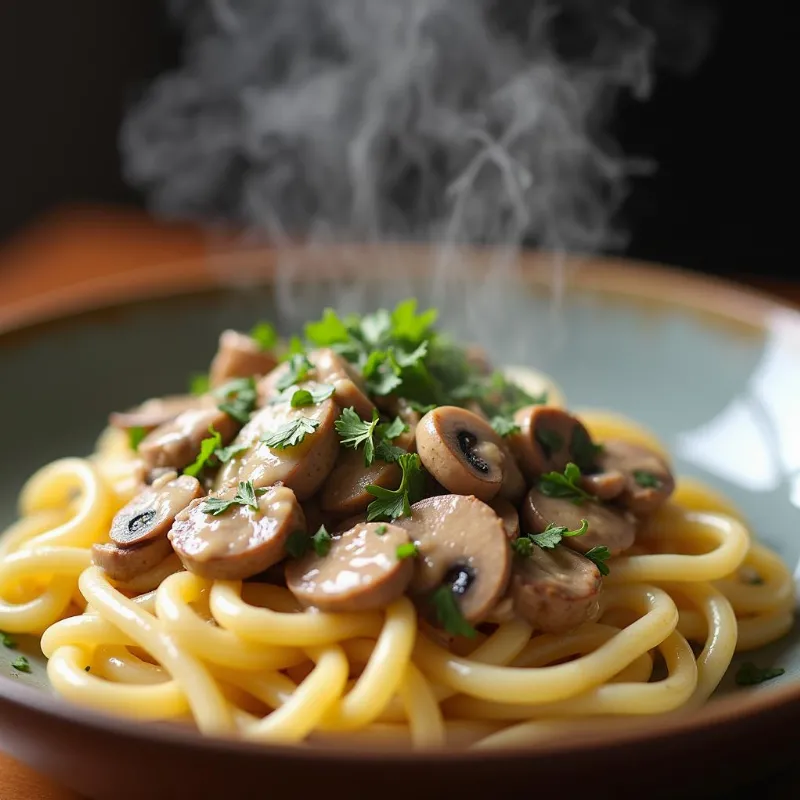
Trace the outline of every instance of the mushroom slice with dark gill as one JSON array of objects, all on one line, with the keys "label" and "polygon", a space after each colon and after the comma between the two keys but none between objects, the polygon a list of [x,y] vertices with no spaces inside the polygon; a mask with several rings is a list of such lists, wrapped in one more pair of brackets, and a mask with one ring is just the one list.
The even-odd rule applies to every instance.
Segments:
[{"label": "mushroom slice with dark gill", "polygon": [[584,518],[588,523],[588,532],[580,536],[567,537],[563,540],[566,545],[579,552],[585,553],[597,546],[606,546],[612,556],[620,554],[629,548],[634,542],[636,530],[636,519],[626,511],[589,500],[577,505],[569,499],[550,497],[535,488],[529,491],[523,503],[521,513],[523,530],[527,533],[540,534],[551,524],[573,530],[579,529]]},{"label": "mushroom slice with dark gill", "polygon": [[141,428],[148,432],[173,420],[183,412],[205,408],[210,408],[214,406],[213,398],[209,395],[176,395],[160,398],[155,398],[148,400],[136,407],[124,412],[113,412],[109,417],[109,423],[114,427],[126,430],[136,428]]},{"label": "mushroom slice with dark gill", "polygon": [[617,440],[609,440],[603,443],[603,451],[599,457],[599,467],[601,471],[596,477],[600,478],[609,474],[622,476],[622,488],[616,501],[638,516],[645,516],[654,512],[670,497],[676,487],[674,477],[666,462],[656,453],[644,447]]},{"label": "mushroom slice with dark gill", "polygon": [[246,579],[261,572],[286,557],[286,540],[296,531],[306,532],[304,515],[295,495],[289,488],[279,486],[269,488],[256,498],[257,510],[243,503],[234,503],[219,514],[209,513],[208,499],[233,500],[237,493],[237,488],[229,487],[194,501],[178,515],[169,533],[169,538],[176,553],[187,570],[204,578],[224,580]]},{"label": "mushroom slice with dark gill", "polygon": [[397,519],[393,524],[406,530],[410,539],[418,545],[417,569],[409,589],[427,613],[430,595],[442,585],[452,586],[462,615],[469,622],[475,623],[483,620],[504,593],[507,586],[510,571],[511,553],[503,523],[490,507],[473,496],[444,495],[424,499],[411,507],[411,517]]},{"label": "mushroom slice with dark gill", "polygon": [[[251,481],[258,488],[281,483],[294,491],[300,501],[313,497],[333,468],[340,450],[338,437],[334,425],[340,409],[331,397],[316,404],[292,409],[290,399],[269,403],[254,414],[250,421],[242,428],[234,443],[247,448],[223,466],[216,479],[216,488],[232,486],[241,481]],[[301,422],[306,421],[309,429],[297,445],[282,447],[270,447],[262,439]],[[300,384],[301,388],[313,391],[320,385],[310,381]]]},{"label": "mushroom slice with dark gill", "polygon": [[218,348],[210,367],[209,374],[210,386],[215,389],[236,378],[259,377],[265,375],[274,369],[277,363],[277,359],[271,351],[263,350],[257,342],[250,336],[234,330],[225,330],[220,336]]},{"label": "mushroom slice with dark gill", "polygon": [[562,633],[570,631],[587,621],[594,621],[599,615],[599,596],[602,585],[602,578],[597,566],[587,558],[561,545],[549,550],[534,546],[529,557],[515,557],[512,569],[510,591],[516,614],[538,630],[547,633]]},{"label": "mushroom slice with dark gill", "polygon": [[499,493],[503,482],[506,457],[501,438],[484,419],[465,409],[453,406],[441,406],[432,410],[423,416],[416,430],[417,451],[424,466],[439,483],[454,494],[473,495],[482,501],[489,501]]},{"label": "mushroom slice with dark gill", "polygon": [[384,608],[403,594],[412,579],[414,558],[402,558],[397,551],[403,545],[409,545],[409,537],[406,531],[394,524],[382,523],[360,523],[332,539],[329,551],[323,556],[312,551],[300,559],[287,564],[285,573],[288,588],[302,604],[331,612],[346,612],[372,610]]},{"label": "mushroom slice with dark gill", "polygon": [[596,461],[596,448],[586,428],[577,418],[557,408],[534,404],[518,410],[513,418],[520,427],[520,431],[509,436],[509,443],[518,463],[529,482],[550,471],[561,472],[569,462],[575,463],[584,473],[593,471]]},{"label": "mushroom slice with dark gill", "polygon": [[236,434],[239,424],[229,415],[215,407],[187,410],[171,421],[154,429],[139,443],[138,453],[150,468],[169,467],[178,470],[185,468],[195,459],[200,449],[202,440],[210,436],[210,428],[214,428],[221,436],[223,444],[228,444]]}]

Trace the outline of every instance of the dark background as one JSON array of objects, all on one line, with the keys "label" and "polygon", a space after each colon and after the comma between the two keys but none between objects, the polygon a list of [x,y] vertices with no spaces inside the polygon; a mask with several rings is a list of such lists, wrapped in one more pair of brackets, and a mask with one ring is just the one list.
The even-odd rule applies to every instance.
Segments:
[{"label": "dark background", "polygon": [[[660,73],[652,100],[643,108],[627,103],[619,119],[617,133],[629,151],[653,156],[660,164],[656,176],[638,181],[623,213],[634,234],[627,254],[719,273],[793,277],[798,275],[789,241],[796,202],[795,132],[790,127],[796,93],[795,26],[789,23],[789,3],[762,0],[758,3],[722,2],[713,51],[689,79]],[[154,0],[28,0],[0,5],[0,80],[2,84],[2,124],[0,128],[0,243],[37,216],[59,204],[76,201],[142,205],[142,198],[125,186],[120,175],[116,138],[123,109],[149,79],[178,60],[179,41],[168,27],[161,3]]]}]

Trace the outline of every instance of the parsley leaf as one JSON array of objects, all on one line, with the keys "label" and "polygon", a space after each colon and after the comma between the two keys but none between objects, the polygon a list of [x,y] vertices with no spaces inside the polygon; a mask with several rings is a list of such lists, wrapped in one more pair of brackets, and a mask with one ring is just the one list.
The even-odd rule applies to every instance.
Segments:
[{"label": "parsley leaf", "polygon": [[512,417],[516,411],[525,406],[543,404],[547,402],[547,392],[537,395],[531,395],[522,388],[508,379],[502,372],[494,372],[489,377],[473,374],[469,380],[462,381],[456,392],[461,398],[475,400],[490,418],[495,416]]},{"label": "parsley leaf", "polygon": [[288,536],[284,546],[288,554],[294,558],[301,558],[307,551],[312,541],[305,531],[299,530],[295,530]]},{"label": "parsley leaf", "polygon": [[588,521],[582,518],[580,527],[575,530],[571,530],[564,526],[556,526],[553,522],[548,525],[543,533],[531,535],[529,537],[535,544],[544,549],[552,549],[561,542],[561,538],[584,535],[588,530]]},{"label": "parsley leaf", "polygon": [[602,576],[607,576],[610,572],[609,566],[605,563],[610,557],[610,552],[606,546],[595,546],[585,553],[584,556],[594,563],[597,567]]},{"label": "parsley leaf", "polygon": [[199,396],[208,393],[210,389],[210,380],[208,374],[202,373],[196,373],[190,379],[190,392],[192,395]]},{"label": "parsley leaf", "polygon": [[309,373],[313,369],[313,365],[304,353],[295,353],[287,360],[288,367],[286,372],[276,384],[276,389],[280,391],[286,390],[293,385],[302,382],[308,377]]},{"label": "parsley leaf", "polygon": [[417,557],[419,554],[418,546],[412,542],[407,542],[402,544],[398,545],[396,552],[396,556],[398,560],[403,560],[409,558]]},{"label": "parsley leaf", "polygon": [[0,631],[0,644],[5,647],[9,649],[15,649],[17,645],[16,640],[11,636],[3,631]]},{"label": "parsley leaf", "polygon": [[324,557],[329,553],[332,542],[332,537],[323,524],[321,525],[317,532],[310,538],[314,549],[317,556]]},{"label": "parsley leaf", "polygon": [[574,504],[579,505],[588,500],[597,500],[594,496],[582,489],[578,484],[581,477],[581,471],[574,463],[570,462],[566,466],[563,474],[553,471],[542,475],[539,481],[539,490],[548,497],[570,499]]},{"label": "parsley leaf", "polygon": [[431,602],[434,608],[437,620],[444,630],[454,635],[472,638],[476,635],[475,629],[464,619],[451,586],[447,585],[442,585],[431,594]]},{"label": "parsley leaf", "polygon": [[380,524],[382,525],[378,525],[375,529],[375,533],[380,536],[386,534],[388,530],[388,526],[384,524]]},{"label": "parsley leaf", "polygon": [[290,338],[287,348],[281,360],[282,362],[289,361],[293,356],[303,354],[305,350],[302,340],[297,336],[295,335]]},{"label": "parsley leaf", "polygon": [[416,313],[418,301],[414,298],[409,298],[397,304],[391,315],[392,333],[395,338],[413,343],[421,341],[430,335],[430,330],[437,320],[438,314],[437,309],[429,309],[419,314]]},{"label": "parsley leaf", "polygon": [[660,488],[662,481],[654,473],[644,470],[633,470],[632,475],[635,481],[640,487],[647,488]]},{"label": "parsley leaf", "polygon": [[369,466],[374,458],[374,445],[373,438],[379,419],[377,409],[373,409],[373,414],[371,422],[364,422],[351,406],[350,408],[343,409],[338,419],[334,422],[334,426],[340,438],[340,445],[357,449],[364,445],[365,466]]},{"label": "parsley leaf", "polygon": [[232,444],[230,446],[216,449],[214,455],[220,463],[226,463],[236,456],[250,448],[247,444]]},{"label": "parsley leaf", "polygon": [[309,389],[295,389],[291,395],[290,404],[292,408],[296,408],[303,407],[320,403],[329,398],[334,394],[334,386],[329,384],[321,384],[316,387]]},{"label": "parsley leaf", "polygon": [[359,328],[361,337],[365,343],[372,348],[379,347],[387,341],[392,328],[392,322],[389,313],[386,309],[379,309],[371,314],[364,315],[361,320]]},{"label": "parsley leaf", "polygon": [[256,512],[259,510],[258,505],[258,497],[269,491],[265,488],[255,489],[251,481],[239,482],[237,492],[231,500],[211,497],[207,499],[201,510],[205,513],[214,516],[218,516],[225,512],[234,505],[240,505],[245,506]]},{"label": "parsley leaf", "polygon": [[255,408],[257,401],[257,391],[254,377],[247,378],[239,378],[232,380],[215,390],[214,395],[223,402],[218,403],[218,408],[242,424],[246,424],[249,420],[252,412]]},{"label": "parsley leaf", "polygon": [[491,426],[500,436],[505,437],[509,436],[520,431],[520,426],[517,424],[510,418],[498,415],[493,418],[490,423]]},{"label": "parsley leaf", "polygon": [[573,460],[582,471],[591,471],[595,466],[598,456],[602,453],[604,449],[602,445],[594,444],[585,428],[581,425],[576,425],[573,430],[569,446],[569,450]]},{"label": "parsley leaf", "polygon": [[127,432],[128,436],[129,445],[132,450],[137,451],[140,443],[146,437],[147,433],[146,428],[139,426],[128,428]]},{"label": "parsley leaf", "polygon": [[388,439],[392,439],[396,438],[408,430],[408,425],[406,425],[400,417],[397,417],[390,423],[381,424],[378,428],[378,434],[381,438]]},{"label": "parsley leaf", "polygon": [[204,438],[201,442],[200,451],[193,463],[188,466],[183,470],[183,474],[195,477],[203,470],[222,445],[222,438],[220,433],[216,431],[212,424],[209,428],[210,437]]},{"label": "parsley leaf", "polygon": [[391,490],[372,484],[366,485],[366,491],[377,498],[369,504],[367,511],[367,521],[384,520],[391,521],[402,516],[411,516],[410,506],[421,497],[423,485],[423,475],[419,455],[406,453],[397,460],[402,472],[401,485],[395,490]]},{"label": "parsley leaf", "polygon": [[744,662],[739,668],[735,676],[736,683],[741,686],[746,686],[755,685],[780,676],[785,673],[785,669],[781,668],[760,668],[751,662]]},{"label": "parsley leaf", "polygon": [[319,421],[305,417],[299,417],[291,421],[280,427],[274,432],[265,434],[261,437],[260,441],[271,448],[282,450],[288,447],[292,447],[301,443],[307,434],[313,434],[320,425]]},{"label": "parsley leaf", "polygon": [[250,332],[250,336],[258,345],[261,350],[267,351],[272,349],[278,344],[278,335],[274,327],[269,322],[261,321],[254,325]]},{"label": "parsley leaf", "polygon": [[326,308],[323,313],[322,319],[316,322],[311,322],[305,325],[305,337],[313,344],[319,347],[327,347],[336,344],[346,343],[350,337],[350,333],[347,327],[332,308]]},{"label": "parsley leaf", "polygon": [[20,672],[31,673],[31,669],[30,664],[28,660],[25,656],[19,656],[16,660],[11,663],[12,668]]}]

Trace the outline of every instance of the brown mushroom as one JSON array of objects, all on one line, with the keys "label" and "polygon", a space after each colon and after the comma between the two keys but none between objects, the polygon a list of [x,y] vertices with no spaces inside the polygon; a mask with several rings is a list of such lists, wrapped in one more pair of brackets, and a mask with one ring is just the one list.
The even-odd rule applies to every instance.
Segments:
[{"label": "brown mushroom", "polygon": [[621,472],[617,470],[610,470],[592,474],[582,475],[579,484],[583,490],[603,501],[609,501],[615,499],[622,493],[625,488],[626,482],[625,475]]},{"label": "brown mushroom", "polygon": [[520,528],[519,515],[517,510],[507,499],[500,497],[496,497],[488,504],[501,520],[507,537],[511,541],[516,540],[520,534]]},{"label": "brown mushroom", "polygon": [[565,527],[570,530],[580,529],[582,518],[588,521],[588,532],[580,536],[564,537],[563,542],[574,550],[584,553],[597,546],[606,546],[612,555],[616,555],[628,549],[634,542],[636,530],[635,518],[623,510],[603,505],[594,501],[586,501],[578,506],[569,499],[549,497],[536,488],[532,488],[528,493],[522,506],[522,528],[527,533],[537,534],[543,532],[549,524]]},{"label": "brown mushroom", "polygon": [[169,467],[179,470],[189,465],[199,453],[202,440],[210,436],[212,426],[221,436],[223,444],[228,444],[236,434],[239,424],[229,415],[215,407],[184,411],[173,420],[154,429],[139,443],[138,452],[149,468]]},{"label": "brown mushroom", "polygon": [[594,621],[599,615],[599,596],[602,584],[601,574],[594,563],[570,549],[559,545],[552,549],[533,547],[530,557],[515,557],[511,579],[511,593],[516,614],[533,626],[535,630],[556,634],[571,631],[586,621]]},{"label": "brown mushroom", "polygon": [[395,520],[394,524],[406,530],[411,540],[417,543],[420,553],[415,574],[410,589],[427,613],[430,595],[441,586],[451,586],[466,621],[477,622],[485,618],[505,592],[510,572],[510,549],[502,521],[490,507],[473,496],[445,495],[422,500],[411,507],[411,517]]},{"label": "brown mushroom", "polygon": [[314,365],[317,381],[334,386],[334,399],[341,408],[352,408],[363,419],[370,420],[376,405],[368,398],[363,380],[355,368],[332,350],[326,348],[312,351],[310,359]]},{"label": "brown mushroom", "polygon": [[236,503],[217,514],[209,513],[207,504],[210,498],[232,500],[237,493],[237,488],[227,487],[206,497],[195,500],[178,515],[169,533],[169,538],[176,553],[187,570],[204,578],[224,580],[244,579],[262,572],[285,557],[287,539],[296,531],[306,532],[306,524],[302,510],[294,493],[289,488],[279,486],[266,489],[257,499],[257,511],[245,504]]},{"label": "brown mushroom", "polygon": [[453,406],[440,406],[427,413],[421,420],[416,432],[417,450],[424,466],[437,481],[451,492],[457,494],[472,495],[487,502],[497,495],[503,481],[506,458],[501,438],[487,422],[468,410]]},{"label": "brown mushroom", "polygon": [[[300,501],[305,501],[316,493],[334,466],[340,449],[334,423],[339,414],[339,406],[330,398],[313,405],[293,409],[289,399],[270,403],[255,413],[236,438],[236,444],[247,448],[223,466],[216,479],[216,488],[234,485],[240,481],[252,481],[256,487],[266,487],[280,482],[294,491]],[[301,442],[293,446],[281,448],[268,446],[261,439],[303,419],[316,426],[313,432],[307,432]],[[315,382],[306,382],[300,385],[309,390],[320,388]]]},{"label": "brown mushroom", "polygon": [[410,544],[407,532],[393,524],[381,523],[360,523],[332,539],[328,554],[318,555],[312,551],[300,559],[287,564],[285,573],[288,588],[304,606],[312,606],[324,611],[335,612],[365,611],[384,608],[403,594],[412,578],[414,558],[398,555],[398,547]]},{"label": "brown mushroom", "polygon": [[373,484],[386,488],[394,488],[399,485],[401,478],[401,470],[397,464],[376,460],[369,466],[365,466],[363,450],[344,450],[340,455],[334,468],[323,485],[319,497],[321,510],[326,514],[351,516],[364,511],[375,498],[365,490],[368,485]]},{"label": "brown mushroom", "polygon": [[540,475],[552,471],[562,472],[569,462],[573,462],[584,472],[593,471],[596,459],[596,449],[586,428],[578,419],[561,409],[542,405],[531,405],[518,410],[514,418],[521,430],[509,437],[510,447],[526,478],[531,482]]},{"label": "brown mushroom", "polygon": [[116,428],[124,429],[141,428],[148,432],[173,420],[182,413],[186,411],[214,407],[214,399],[209,395],[176,395],[159,398],[153,398],[136,407],[124,412],[113,412],[109,417],[109,423]]},{"label": "brown mushroom", "polygon": [[235,378],[259,377],[265,375],[275,368],[277,360],[274,354],[270,351],[263,350],[252,337],[234,330],[226,330],[220,335],[218,350],[210,366],[209,377],[211,387],[216,388]]},{"label": "brown mushroom", "polygon": [[128,582],[148,572],[160,564],[172,554],[172,547],[165,533],[163,538],[153,540],[135,547],[124,548],[112,543],[96,544],[92,545],[92,560],[94,564],[102,569],[110,579],[119,582]]},{"label": "brown mushroom", "polygon": [[602,452],[599,457],[599,474],[585,477],[601,480],[610,475],[618,476],[621,488],[616,501],[638,516],[645,516],[657,510],[671,495],[675,488],[675,480],[667,463],[656,453],[644,447],[617,440],[604,441]]},{"label": "brown mushroom", "polygon": [[199,497],[203,494],[201,485],[196,478],[184,475],[180,477],[173,471],[155,480],[151,486],[143,490],[116,514],[112,522],[109,535],[113,543],[123,549],[134,548],[161,539],[165,538],[177,514],[189,505],[192,500]]}]

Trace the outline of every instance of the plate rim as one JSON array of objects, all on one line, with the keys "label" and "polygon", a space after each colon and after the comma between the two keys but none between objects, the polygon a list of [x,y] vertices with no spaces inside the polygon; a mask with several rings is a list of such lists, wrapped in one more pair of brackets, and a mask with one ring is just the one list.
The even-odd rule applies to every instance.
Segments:
[{"label": "plate rim", "polygon": [[[207,259],[192,258],[94,279],[0,307],[0,345],[52,323],[79,321],[82,316],[141,305],[149,300],[208,293],[215,288],[236,288],[244,283],[268,284],[275,278],[277,255],[275,250],[256,248],[244,251],[214,253]],[[619,258],[573,256],[564,258],[572,273],[568,286],[582,291],[627,297],[631,301],[651,301],[740,324],[764,333],[774,312],[800,312],[794,304],[730,280],[665,265]],[[211,751],[315,761],[344,761],[383,760],[394,763],[447,762],[462,760],[465,750],[452,748],[435,750],[355,749],[328,742],[308,748],[205,735],[190,729],[126,719],[83,707],[0,674],[0,702],[100,732]],[[470,760],[498,762],[513,758],[545,758],[570,754],[596,753],[633,744],[654,743],[692,734],[709,733],[728,725],[747,726],[778,713],[791,703],[800,704],[800,679],[781,688],[723,697],[696,711],[621,720],[613,732],[578,731],[571,737],[493,750],[470,750]],[[529,252],[521,255],[520,277],[524,282],[548,284],[554,254]],[[430,249],[420,245],[390,245],[391,249],[419,266],[430,256]],[[363,259],[387,250],[386,246],[364,246],[325,249],[326,258],[340,249],[349,258]],[[223,272],[213,267],[222,263],[236,266],[237,281],[226,280]],[[471,251],[475,268],[491,256],[491,249]],[[307,281],[320,274],[312,263],[298,278]],[[307,250],[290,248],[298,258],[308,258]],[[198,271],[198,261],[208,267]]]}]

